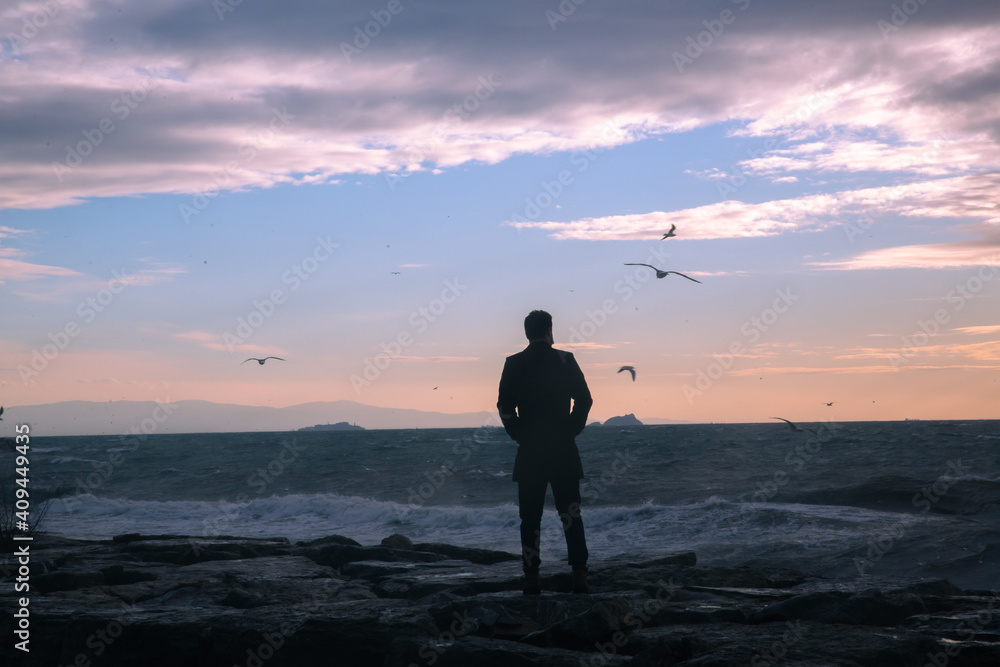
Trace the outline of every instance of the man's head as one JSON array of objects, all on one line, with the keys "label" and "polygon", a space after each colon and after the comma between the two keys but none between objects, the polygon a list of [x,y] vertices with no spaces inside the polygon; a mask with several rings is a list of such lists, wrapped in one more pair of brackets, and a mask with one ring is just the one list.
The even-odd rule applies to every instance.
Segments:
[{"label": "man's head", "polygon": [[527,315],[524,322],[525,335],[529,341],[544,340],[552,341],[549,337],[552,327],[552,318],[550,314],[541,310],[534,310]]}]

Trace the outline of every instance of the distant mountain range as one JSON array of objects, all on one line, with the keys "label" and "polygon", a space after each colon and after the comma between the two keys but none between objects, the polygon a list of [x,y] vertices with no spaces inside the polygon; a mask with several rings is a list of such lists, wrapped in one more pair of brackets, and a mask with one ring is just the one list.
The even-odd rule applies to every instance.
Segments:
[{"label": "distant mountain range", "polygon": [[[14,424],[29,423],[33,437],[52,435],[121,435],[135,432],[158,433],[237,432],[248,431],[293,431],[309,425],[346,422],[370,429],[425,428],[471,428],[499,425],[495,411],[447,413],[373,406],[347,400],[308,403],[285,407],[250,406],[216,403],[199,400],[183,400],[167,404],[150,401],[117,401],[109,402],[74,401],[28,406],[7,406],[0,428],[0,436],[14,436]],[[646,424],[683,422],[652,418],[641,420]]]}]

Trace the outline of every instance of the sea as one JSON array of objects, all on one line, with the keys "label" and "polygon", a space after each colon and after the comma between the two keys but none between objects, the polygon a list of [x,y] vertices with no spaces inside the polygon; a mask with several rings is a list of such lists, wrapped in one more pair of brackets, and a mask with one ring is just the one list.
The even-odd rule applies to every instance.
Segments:
[{"label": "sea", "polygon": [[[1000,590],[1000,421],[916,421],[801,423],[797,432],[784,423],[644,425],[624,428],[589,426],[577,439],[587,478],[581,482],[582,512],[591,564],[620,555],[640,559],[693,550],[700,566],[791,568],[826,577],[912,576],[947,579],[964,588]],[[398,533],[416,542],[439,542],[519,553],[516,487],[510,477],[517,445],[499,427],[475,429],[442,429],[162,434],[135,436],[38,437],[31,440],[30,472],[35,496],[52,498],[40,529],[78,538],[106,538],[125,533],[227,536],[284,537],[294,542],[341,534],[368,545]],[[565,569],[566,546],[550,494],[542,526],[542,569]]]}]

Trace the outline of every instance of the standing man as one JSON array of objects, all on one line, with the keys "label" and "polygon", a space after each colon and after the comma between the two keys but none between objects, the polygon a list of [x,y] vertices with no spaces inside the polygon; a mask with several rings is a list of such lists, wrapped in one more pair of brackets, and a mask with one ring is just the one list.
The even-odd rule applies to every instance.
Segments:
[{"label": "standing man", "polygon": [[524,328],[529,344],[526,349],[507,358],[499,385],[498,411],[506,432],[518,445],[513,471],[513,481],[518,483],[518,493],[525,595],[541,594],[539,571],[540,526],[547,486],[551,485],[556,507],[562,521],[573,575],[573,593],[589,593],[586,575],[588,554],[580,511],[579,480],[584,476],[575,438],[584,428],[593,401],[582,372],[572,353],[553,348],[552,317],[546,311],[534,310],[524,319]]}]

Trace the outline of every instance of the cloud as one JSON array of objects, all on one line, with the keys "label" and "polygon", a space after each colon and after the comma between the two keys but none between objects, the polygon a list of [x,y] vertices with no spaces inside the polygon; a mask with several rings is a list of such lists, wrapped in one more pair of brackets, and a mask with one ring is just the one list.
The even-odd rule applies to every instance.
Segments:
[{"label": "cloud", "polygon": [[238,349],[241,354],[271,354],[272,348],[263,348],[259,346],[251,345],[229,345],[224,342],[221,334],[202,331],[191,331],[187,332],[177,332],[172,334],[175,338],[185,341],[194,342],[207,349],[218,351],[234,352]]},{"label": "cloud", "polygon": [[[270,355],[279,356],[287,356],[289,351],[273,346],[265,346],[246,343],[240,344],[231,344],[224,341],[221,334],[197,330],[185,332],[176,332],[172,334],[174,338],[184,341],[190,341],[210,350],[231,353],[238,353],[238,356],[248,355],[261,357]],[[239,362],[244,364],[244,359]]]},{"label": "cloud", "polygon": [[616,349],[622,345],[626,345],[630,343],[616,343],[604,344],[592,342],[566,343],[557,341],[555,344],[559,349],[563,349],[571,351],[582,351],[587,352],[605,349]]},{"label": "cloud", "polygon": [[[770,236],[802,230],[820,230],[836,224],[854,224],[856,230],[859,219],[870,220],[890,212],[903,216],[978,219],[991,224],[1000,223],[1000,172],[965,176],[813,195],[755,203],[729,201],[670,212],[657,211],[648,213],[588,218],[565,222],[549,221],[515,221],[506,224],[521,229],[540,229],[552,232],[550,236],[555,239],[600,240],[638,240],[656,237],[672,224],[677,224],[677,239],[710,239]],[[849,262],[816,264],[828,267],[848,268]]]},{"label": "cloud", "polygon": [[1000,333],[1000,325],[982,325],[980,326],[976,326],[955,328],[954,331],[965,334],[978,335],[991,334]]},{"label": "cloud", "polygon": [[769,236],[811,225],[818,215],[830,209],[833,202],[829,196],[822,196],[751,205],[736,201],[730,201],[671,212],[657,211],[646,213],[587,218],[566,222],[549,221],[531,222],[510,222],[506,224],[519,229],[539,229],[549,231],[552,238],[560,240],[646,240],[660,237],[665,229],[676,223],[678,239],[706,239]]},{"label": "cloud", "polygon": [[859,374],[879,374],[921,370],[939,371],[948,370],[1000,370],[1000,364],[973,365],[969,364],[923,365],[908,363],[895,368],[889,362],[882,365],[850,366],[806,367],[791,366],[785,367],[763,367],[752,369],[730,371],[730,375],[738,376],[798,374],[846,375]]},{"label": "cloud", "polygon": [[29,230],[18,229],[0,225],[0,239],[7,237],[14,236],[20,234],[27,234],[32,232]]},{"label": "cloud", "polygon": [[788,366],[780,367],[768,366],[730,371],[729,374],[735,376],[759,376],[766,375],[771,376],[787,374],[860,374],[898,372],[887,363],[881,365],[859,366],[818,366],[814,367],[804,366]]},{"label": "cloud", "polygon": [[[973,173],[995,164],[1000,134],[1000,106],[996,99],[1000,33],[995,8],[989,3],[927,4],[899,31],[883,37],[876,22],[889,19],[889,9],[859,0],[807,5],[786,0],[733,6],[738,19],[682,72],[673,60],[719,11],[699,3],[585,3],[553,31],[541,6],[531,2],[477,3],[474,9],[441,0],[409,4],[350,58],[344,51],[371,16],[372,5],[361,0],[242,3],[220,17],[211,2],[157,0],[125,6],[105,0],[61,0],[56,3],[14,2],[0,16],[2,52],[0,208],[49,208],[101,197],[162,193],[190,195],[295,184],[335,183],[350,174],[399,175],[445,169],[472,162],[493,164],[517,155],[617,146],[649,137],[723,123],[735,125],[734,136],[773,136],[795,143],[745,164],[747,171],[781,179],[800,169],[835,171],[889,168],[927,176]],[[59,7],[42,27],[26,30],[39,7]],[[937,140],[941,159],[932,164],[922,160]],[[822,142],[822,150],[806,151],[801,142]]]},{"label": "cloud", "polygon": [[818,267],[828,269],[851,270],[896,269],[947,269],[971,267],[980,267],[983,272],[976,280],[992,280],[1000,269],[1000,236],[993,234],[988,237],[975,240],[937,244],[910,245],[867,251],[847,260],[813,263]]},{"label": "cloud", "polygon": [[[848,349],[832,356],[836,360],[856,360],[867,359],[880,360],[890,366],[911,367],[913,359],[919,357],[924,361],[925,367],[931,367],[927,360],[933,358],[961,357],[970,361],[1000,361],[1000,341],[987,341],[974,343],[958,342],[951,342],[946,339],[944,333],[936,335],[934,340],[940,341],[933,344],[927,343],[921,345],[914,342],[917,338],[912,333],[905,337],[896,336],[897,344],[886,347],[862,347]],[[984,327],[988,329],[1000,330],[996,327]],[[971,333],[957,328],[958,332]],[[975,333],[988,333],[982,330]]]},{"label": "cloud", "polygon": [[[753,203],[726,201],[688,209],[579,219],[567,222],[508,222],[510,226],[521,229],[541,229],[553,232],[551,238],[598,241],[650,239],[676,223],[678,239],[707,239],[769,236],[803,230],[820,230],[836,224],[855,223],[861,215],[880,216],[890,212],[903,216],[980,218],[989,223],[1000,222],[1000,210],[994,202],[1000,197],[1000,172],[890,186],[886,186]],[[844,264],[824,263],[829,267]]]},{"label": "cloud", "polygon": [[698,178],[712,180],[726,179],[732,176],[716,167],[713,167],[709,169],[700,171],[688,169],[684,170],[683,173],[692,175]]},{"label": "cloud", "polygon": [[0,284],[8,281],[27,281],[49,277],[72,277],[82,275],[77,272],[66,268],[32,263],[15,259],[10,259],[9,257],[21,253],[15,249],[0,249]]},{"label": "cloud", "polygon": [[122,271],[120,281],[127,286],[149,286],[171,281],[177,276],[187,273],[187,269],[180,266],[163,263],[156,263],[156,268],[141,269],[137,272],[130,272]]},{"label": "cloud", "polygon": [[0,248],[0,285],[7,280],[21,282],[24,286],[12,292],[33,301],[65,301],[77,298],[82,294],[96,294],[110,290],[115,294],[125,287],[147,287],[171,281],[177,276],[187,272],[185,268],[173,264],[144,260],[139,264],[152,264],[151,268],[144,268],[134,271],[124,267],[110,272],[111,278],[102,279],[64,267],[43,265],[10,258],[27,255],[24,250],[13,248]]},{"label": "cloud", "polygon": [[182,340],[190,340],[200,342],[211,342],[222,338],[219,334],[201,331],[191,331],[189,332],[178,332],[173,334],[173,336]]},{"label": "cloud", "polygon": [[401,355],[392,357],[393,361],[411,362],[418,363],[447,363],[456,362],[479,361],[479,357],[442,356],[414,356]]}]

